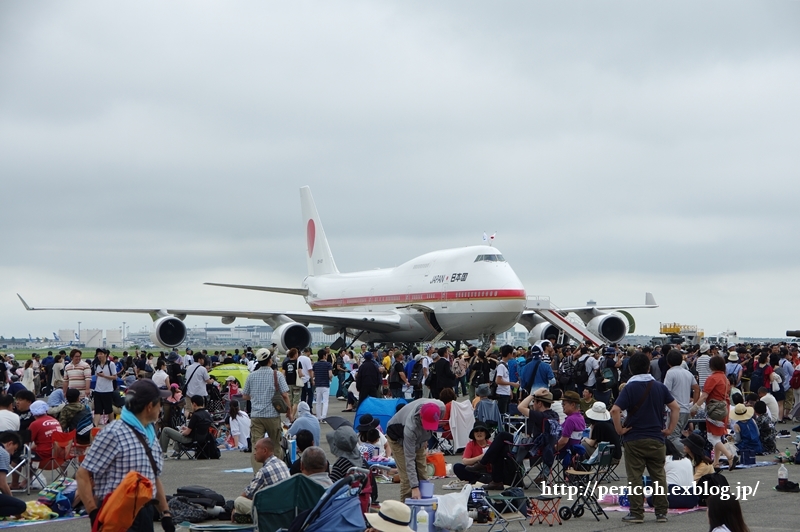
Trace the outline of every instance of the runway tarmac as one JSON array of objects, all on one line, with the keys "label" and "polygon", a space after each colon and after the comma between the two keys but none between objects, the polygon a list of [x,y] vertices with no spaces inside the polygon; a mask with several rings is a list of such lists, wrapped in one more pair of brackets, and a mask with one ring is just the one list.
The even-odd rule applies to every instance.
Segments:
[{"label": "runway tarmac", "polygon": [[[777,483],[778,465],[724,472],[734,490],[738,483],[754,487],[758,484],[758,490],[749,500],[741,502],[745,519],[752,532],[766,532],[797,531],[800,517],[800,494],[774,492],[773,488]],[[248,473],[223,473],[224,470],[240,469],[250,467],[250,454],[235,451],[223,452],[220,460],[205,461],[167,460],[162,480],[169,495],[181,486],[190,485],[203,485],[214,489],[230,500],[240,495],[252,476]],[[578,531],[612,530],[627,527],[657,528],[668,530],[679,528],[683,530],[708,531],[708,525],[705,510],[681,515],[670,515],[668,524],[656,524],[654,514],[646,514],[644,524],[623,524],[620,519],[626,514],[622,512],[609,512],[609,520],[601,517],[599,523],[588,512],[581,517],[565,521],[562,528]],[[38,525],[33,529],[46,531],[73,532],[85,532],[90,529],[88,519],[76,520]],[[399,484],[379,484],[379,500],[399,498]],[[343,402],[333,401],[329,414],[342,416],[352,420],[353,414],[339,412],[345,407]],[[800,466],[788,465],[790,480],[800,481]],[[452,479],[434,480],[437,494],[453,493],[440,488]],[[325,434],[331,431],[329,425],[322,424],[322,448],[329,451]],[[615,485],[626,485],[624,463],[617,470],[622,480]],[[460,456],[447,456],[447,461],[452,464],[460,460]],[[474,525],[470,530],[487,530],[486,525]],[[537,529],[547,525],[529,525],[525,522],[526,529]],[[789,445],[790,440],[779,440],[779,448]],[[513,524],[509,530],[521,530],[518,524]],[[332,464],[335,460],[334,456],[328,455]],[[157,532],[161,530],[160,525],[156,524],[155,528]],[[538,491],[530,491],[531,495],[538,495]],[[758,457],[761,462],[768,457]],[[33,495],[25,500],[36,499]]]}]

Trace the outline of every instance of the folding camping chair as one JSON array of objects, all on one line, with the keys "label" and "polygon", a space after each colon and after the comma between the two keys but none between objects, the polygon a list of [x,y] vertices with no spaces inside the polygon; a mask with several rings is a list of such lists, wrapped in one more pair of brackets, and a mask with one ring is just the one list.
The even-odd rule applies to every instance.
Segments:
[{"label": "folding camping chair", "polygon": [[525,522],[528,518],[527,511],[527,505],[517,510],[514,504],[519,497],[505,496],[500,494],[492,495],[486,494],[485,490],[474,490],[475,496],[474,500],[477,505],[483,505],[489,508],[494,514],[494,518],[485,523],[474,522],[472,527],[483,526],[488,526],[487,532],[491,532],[497,530],[505,532],[509,532],[513,523],[517,523],[523,532],[526,532]]},{"label": "folding camping chair", "polygon": [[216,439],[219,433],[218,429],[212,426],[209,428],[205,438],[194,440],[190,443],[186,444],[179,444],[176,458],[174,459],[178,460],[184,456],[191,460],[196,460],[198,457],[203,456],[207,458],[205,449],[208,439],[213,439],[216,446]]},{"label": "folding camping chair", "polygon": [[302,513],[292,528],[301,532],[319,532],[333,530],[340,532],[362,532],[367,526],[360,502],[361,489],[366,485],[366,478],[363,473],[356,471],[338,481],[326,491],[315,506],[303,517]]},{"label": "folding camping chair", "polygon": [[550,481],[554,483],[569,483],[568,470],[577,470],[583,466],[576,466],[576,463],[581,461],[587,452],[584,447],[580,445],[569,446],[561,450],[556,456],[551,472]]},{"label": "folding camping chair", "polygon": [[20,461],[8,473],[8,479],[14,473],[18,474],[21,479],[25,481],[25,488],[12,490],[12,492],[24,492],[30,496],[32,485],[37,480],[43,489],[47,485],[41,476],[32,465],[33,454],[28,444],[24,444],[20,457]]},{"label": "folding camping chair", "polygon": [[302,512],[314,508],[326,490],[319,484],[304,475],[295,475],[278,483],[266,487],[255,493],[253,498],[252,515],[253,524],[257,524],[259,532],[270,532],[289,527],[294,519]]},{"label": "folding camping chair", "polygon": [[496,400],[484,399],[477,403],[474,413],[474,416],[476,420],[481,422],[493,430],[500,430],[502,423],[502,418]]},{"label": "folding camping chair", "polygon": [[612,462],[613,444],[601,444],[596,462],[590,463],[586,461],[581,462],[585,470],[570,468],[566,470],[569,485],[578,488],[578,493],[571,506],[564,506],[559,509],[559,515],[564,521],[574,517],[579,518],[584,514],[584,510],[588,510],[598,521],[601,514],[610,519],[596,498],[595,491],[592,487],[596,485],[604,472]]},{"label": "folding camping chair", "polygon": [[74,430],[67,433],[59,432],[52,432],[51,457],[45,461],[38,460],[34,457],[31,461],[31,480],[37,480],[44,485],[47,485],[42,476],[45,472],[50,471],[51,482],[66,477],[71,460],[68,456],[75,434]]}]

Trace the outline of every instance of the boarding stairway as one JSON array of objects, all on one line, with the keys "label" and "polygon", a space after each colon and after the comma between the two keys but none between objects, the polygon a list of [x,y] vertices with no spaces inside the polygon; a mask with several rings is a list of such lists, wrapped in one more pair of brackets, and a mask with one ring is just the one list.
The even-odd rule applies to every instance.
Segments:
[{"label": "boarding stairway", "polygon": [[599,346],[605,343],[601,338],[589,331],[579,319],[570,319],[568,314],[562,311],[552,303],[548,296],[527,296],[526,310],[530,310],[556,327],[561,331],[558,339],[558,343],[563,343],[563,335],[566,335],[578,342],[585,342]]}]

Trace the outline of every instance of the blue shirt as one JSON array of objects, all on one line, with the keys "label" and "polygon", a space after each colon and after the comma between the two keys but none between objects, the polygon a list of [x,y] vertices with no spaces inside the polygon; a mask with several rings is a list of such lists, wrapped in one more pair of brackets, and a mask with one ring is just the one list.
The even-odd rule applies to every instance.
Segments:
[{"label": "blue shirt", "polygon": [[518,374],[517,370],[518,366],[518,362],[516,358],[511,358],[507,363],[508,368],[509,372],[509,382],[518,382]]},{"label": "blue shirt", "polygon": [[[615,403],[620,409],[627,412],[627,417],[624,425],[632,429],[621,437],[623,442],[645,439],[653,439],[664,442],[664,436],[662,432],[664,428],[665,406],[671,403],[675,400],[665,385],[655,379],[649,393],[645,396],[646,389],[649,383],[640,381],[630,382],[624,387]],[[639,405],[637,412],[632,411]]]},{"label": "blue shirt", "polygon": [[[532,391],[541,388],[550,388],[550,381],[554,379],[554,374],[550,364],[538,358],[534,358],[526,363],[522,371],[522,375],[521,384],[522,388]],[[536,368],[536,375],[533,374],[534,368]]]},{"label": "blue shirt", "polygon": [[297,417],[288,430],[288,434],[294,436],[301,430],[307,430],[312,433],[315,447],[320,445],[320,423],[312,414],[304,414]]}]

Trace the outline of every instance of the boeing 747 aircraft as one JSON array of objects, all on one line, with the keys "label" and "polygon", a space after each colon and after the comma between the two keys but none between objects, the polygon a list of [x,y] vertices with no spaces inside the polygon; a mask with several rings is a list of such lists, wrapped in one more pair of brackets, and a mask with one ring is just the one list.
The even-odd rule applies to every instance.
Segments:
[{"label": "boeing 747 aircraft", "polygon": [[254,311],[145,308],[33,308],[18,295],[27,310],[53,310],[146,313],[153,319],[152,342],[167,348],[175,347],[184,342],[187,332],[184,320],[188,315],[220,317],[223,324],[231,324],[238,318],[262,320],[274,328],[273,339],[283,353],[291,347],[304,348],[312,343],[308,324],[322,325],[325,334],[339,334],[345,341],[349,338],[370,342],[406,343],[487,339],[520,323],[528,329],[531,343],[557,335],[560,331],[577,340],[598,344],[618,342],[635,327],[632,316],[619,308],[651,308],[657,306],[651,294],[646,295],[645,306],[556,308],[545,299],[528,300],[524,286],[498,249],[485,245],[435,251],[415,258],[397,267],[350,273],[339,273],[309,188],[300,188],[302,213],[306,234],[308,275],[298,288],[209,283],[214,286],[281,293],[303,296],[311,311]]}]

